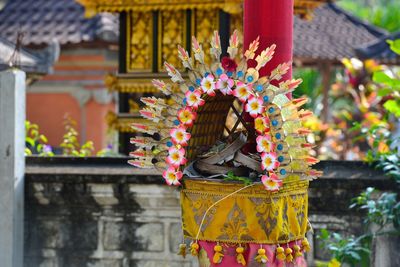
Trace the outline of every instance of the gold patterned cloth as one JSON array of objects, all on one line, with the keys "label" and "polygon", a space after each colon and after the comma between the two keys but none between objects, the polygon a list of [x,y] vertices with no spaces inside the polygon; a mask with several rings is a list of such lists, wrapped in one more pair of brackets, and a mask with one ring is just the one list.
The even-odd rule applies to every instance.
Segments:
[{"label": "gold patterned cloth", "polygon": [[308,196],[307,192],[309,181],[299,181],[287,183],[277,192],[268,192],[261,183],[253,185],[226,198],[226,196],[244,187],[244,184],[219,181],[190,179],[186,178],[184,182],[184,188],[181,192],[181,200],[183,227],[184,236],[194,240],[215,241],[229,243],[248,243],[271,244],[280,244],[304,238],[307,230]]}]

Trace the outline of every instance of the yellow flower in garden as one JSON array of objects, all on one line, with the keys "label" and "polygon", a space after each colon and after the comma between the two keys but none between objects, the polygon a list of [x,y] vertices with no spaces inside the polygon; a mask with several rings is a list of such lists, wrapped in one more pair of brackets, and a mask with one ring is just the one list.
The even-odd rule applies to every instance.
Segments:
[{"label": "yellow flower in garden", "polygon": [[315,132],[316,131],[324,131],[328,129],[328,125],[323,123],[322,122],[319,118],[314,115],[313,115],[309,117],[309,119],[303,122],[303,126]]},{"label": "yellow flower in garden", "polygon": [[328,263],[328,267],[340,267],[341,265],[341,263],[335,258],[334,258]]},{"label": "yellow flower in garden", "polygon": [[367,71],[368,73],[372,73],[377,71],[382,70],[382,66],[378,64],[375,60],[369,59],[371,60],[365,60],[364,63],[364,67]]},{"label": "yellow flower in garden", "polygon": [[379,141],[378,148],[378,152],[382,153],[386,153],[389,152],[389,146],[385,143],[381,141],[380,143]]}]

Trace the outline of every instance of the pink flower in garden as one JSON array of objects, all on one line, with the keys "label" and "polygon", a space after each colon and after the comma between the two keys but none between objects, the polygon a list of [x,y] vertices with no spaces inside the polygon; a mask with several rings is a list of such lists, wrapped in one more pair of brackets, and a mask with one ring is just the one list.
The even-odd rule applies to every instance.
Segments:
[{"label": "pink flower in garden", "polygon": [[183,175],[181,171],[175,171],[177,170],[173,167],[171,166],[166,170],[164,171],[162,175],[168,185],[180,185],[179,179],[180,181]]},{"label": "pink flower in garden", "polygon": [[263,103],[263,99],[262,98],[258,98],[251,95],[248,100],[247,104],[245,106],[245,111],[249,113],[253,118],[255,118],[264,111]]},{"label": "pink flower in garden", "polygon": [[187,91],[185,95],[186,99],[187,105],[192,107],[196,109],[200,106],[204,105],[205,102],[206,101],[201,98],[202,92],[199,90],[194,90],[193,92],[191,91]]},{"label": "pink flower in garden", "polygon": [[272,173],[270,173],[268,177],[268,175],[262,175],[261,180],[267,191],[278,191],[279,189],[282,185],[282,180],[280,180],[276,174]]},{"label": "pink flower in garden", "polygon": [[254,126],[257,132],[261,134],[263,134],[270,131],[269,126],[270,121],[268,117],[266,117],[258,116],[254,121]]},{"label": "pink flower in garden", "polygon": [[187,126],[191,126],[196,118],[197,114],[189,109],[191,108],[185,107],[187,108],[181,109],[179,110],[177,114],[178,118],[179,121],[183,124]]},{"label": "pink flower in garden", "polygon": [[259,136],[256,138],[257,146],[257,150],[259,153],[266,152],[271,152],[274,150],[275,146],[275,144],[271,141],[271,137],[268,135],[262,135],[264,136]]},{"label": "pink flower in garden", "polygon": [[228,72],[235,72],[237,67],[237,63],[232,59],[229,57],[226,56],[221,59],[221,64],[224,70]]},{"label": "pink flower in garden", "polygon": [[239,99],[240,101],[245,102],[249,97],[252,93],[251,88],[247,85],[241,82],[237,82],[236,88],[233,92],[233,95]]},{"label": "pink flower in garden", "polygon": [[227,95],[231,95],[232,93],[232,89],[231,89],[234,85],[234,81],[227,76],[226,74],[222,74],[216,84],[216,88],[219,89],[222,94]]},{"label": "pink flower in garden", "polygon": [[170,134],[172,141],[174,144],[178,144],[182,146],[186,146],[188,143],[189,138],[190,140],[191,134],[189,133],[187,133],[185,128],[183,127],[177,127],[179,128],[175,128],[171,129]]},{"label": "pink flower in garden", "polygon": [[279,167],[279,162],[277,159],[277,154],[273,152],[268,152],[270,153],[262,153],[261,156],[261,164],[262,170],[272,171],[278,167]]},{"label": "pink flower in garden", "polygon": [[210,74],[209,74],[201,80],[201,87],[203,91],[203,93],[206,93],[211,96],[215,96],[215,92],[214,90],[216,89],[215,85],[214,76]]},{"label": "pink flower in garden", "polygon": [[184,156],[185,156],[185,150],[182,148],[179,149],[175,147],[172,147],[168,149],[168,155],[166,159],[166,162],[170,165],[176,168],[177,168],[181,165],[182,165],[186,164],[187,160]]}]

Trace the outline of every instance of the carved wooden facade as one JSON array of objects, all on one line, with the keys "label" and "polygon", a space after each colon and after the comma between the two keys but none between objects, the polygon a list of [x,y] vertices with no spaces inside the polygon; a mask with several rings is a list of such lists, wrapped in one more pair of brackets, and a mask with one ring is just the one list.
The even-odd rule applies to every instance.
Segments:
[{"label": "carved wooden facade", "polygon": [[[218,29],[221,37],[222,48],[227,47],[230,34],[236,28],[242,35],[243,31],[243,12],[242,8],[243,0],[155,0],[76,0],[85,6],[86,15],[90,16],[103,11],[120,13],[120,41],[119,74],[106,76],[106,84],[110,91],[117,91],[119,95],[119,114],[110,115],[108,119],[109,126],[120,132],[120,143],[123,147],[120,151],[125,153],[131,149],[123,145],[129,143],[129,136],[133,133],[127,125],[134,120],[140,119],[137,113],[139,107],[138,100],[143,94],[152,94],[156,93],[151,82],[152,78],[162,79],[169,79],[162,64],[165,60],[175,66],[181,67],[176,48],[178,44],[183,45],[187,51],[191,51],[190,42],[191,36],[195,35],[200,43],[203,43],[203,50],[208,51],[210,47],[207,41],[215,29]],[[295,13],[307,18],[311,10],[327,0],[295,0]]]}]

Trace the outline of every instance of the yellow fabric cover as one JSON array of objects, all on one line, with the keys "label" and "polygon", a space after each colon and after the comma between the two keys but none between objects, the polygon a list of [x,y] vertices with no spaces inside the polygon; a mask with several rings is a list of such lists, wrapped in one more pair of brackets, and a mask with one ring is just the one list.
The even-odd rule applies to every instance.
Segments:
[{"label": "yellow fabric cover", "polygon": [[[225,242],[232,243],[253,243],[274,244],[283,243],[304,238],[308,224],[308,196],[307,192],[309,181],[286,182],[279,192],[267,192],[262,184],[256,184],[233,195],[216,204],[206,215],[199,235],[198,240]],[[186,178],[184,182],[184,187],[181,191],[181,204],[184,236],[192,239],[196,239],[200,224],[207,209],[217,201],[229,194],[243,187],[243,184],[237,183],[190,179]]]}]

